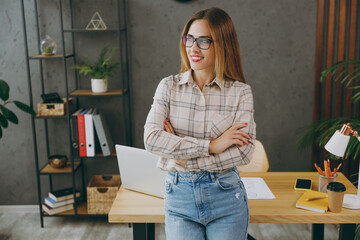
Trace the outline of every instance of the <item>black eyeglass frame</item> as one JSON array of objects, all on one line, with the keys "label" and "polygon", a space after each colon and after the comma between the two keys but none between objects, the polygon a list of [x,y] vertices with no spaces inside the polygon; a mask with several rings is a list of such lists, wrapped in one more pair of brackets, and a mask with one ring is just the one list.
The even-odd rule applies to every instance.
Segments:
[{"label": "black eyeglass frame", "polygon": [[[211,47],[211,43],[214,41],[212,39],[204,37],[195,38],[191,36],[187,35],[183,35],[185,36],[182,36],[182,41],[183,45],[187,48],[189,48],[193,47],[194,43],[196,42],[198,48],[202,50],[207,50]],[[209,41],[209,47],[207,48],[203,48],[199,46],[199,41],[197,41],[202,39],[205,39]],[[185,42],[186,42],[188,37],[192,38],[193,39],[194,39],[191,46],[186,46]]]}]

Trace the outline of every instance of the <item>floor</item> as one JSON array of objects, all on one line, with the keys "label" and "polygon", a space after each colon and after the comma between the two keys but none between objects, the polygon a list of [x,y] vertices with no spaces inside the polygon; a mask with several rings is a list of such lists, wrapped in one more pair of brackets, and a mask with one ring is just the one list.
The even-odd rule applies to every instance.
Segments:
[{"label": "floor", "polygon": [[[40,221],[39,214],[34,211],[2,211],[0,208],[0,240],[21,240],[25,239],[48,240],[73,239],[90,240],[109,240],[113,239],[122,240],[132,240],[132,228],[129,227],[129,224],[112,224],[108,223],[106,218],[82,218],[60,217],[48,217],[44,218],[44,228],[40,228]],[[269,240],[273,239],[277,240],[288,239],[295,240],[297,239],[302,240],[311,239],[311,224],[250,224],[249,231],[253,237],[259,240],[265,239]],[[334,224],[325,224],[325,240],[337,239],[338,235],[338,225]],[[155,227],[156,240],[165,240],[164,224],[156,224]]]}]

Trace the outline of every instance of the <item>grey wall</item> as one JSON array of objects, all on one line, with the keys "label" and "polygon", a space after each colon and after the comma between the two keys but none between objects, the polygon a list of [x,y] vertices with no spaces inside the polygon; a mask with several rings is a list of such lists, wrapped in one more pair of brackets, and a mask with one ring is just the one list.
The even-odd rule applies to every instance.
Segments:
[{"label": "grey wall", "polygon": [[[271,171],[306,171],[311,170],[310,150],[298,153],[296,142],[299,137],[298,128],[312,122],[316,27],[316,1],[276,0],[271,1],[263,0],[229,0],[225,1],[207,0],[196,0],[189,3],[182,3],[172,0],[129,0],[128,4],[132,106],[133,144],[138,147],[143,147],[143,126],[157,85],[162,78],[179,71],[178,41],[183,25],[192,14],[201,9],[216,6],[224,9],[232,17],[238,33],[241,54],[247,83],[252,86],[255,102],[255,120],[257,124],[257,136],[264,144],[268,154]],[[17,113],[20,122],[18,126],[10,125],[0,142],[0,162],[1,166],[0,179],[0,204],[37,204],[37,199],[34,154],[30,117],[10,106]],[[29,99],[20,8],[20,1],[1,0],[0,8],[0,78],[8,81],[11,88],[10,98],[29,103]],[[60,39],[59,22],[57,1],[40,1],[42,31],[49,33],[53,38]],[[123,142],[123,133],[121,125],[122,114],[112,109],[120,100],[107,98],[100,106],[112,126],[116,126],[116,131],[112,132],[112,136],[118,144]],[[58,79],[63,78],[61,62],[45,63],[46,90],[65,94],[64,87]],[[86,181],[94,174],[117,173],[117,164],[115,159],[103,160],[86,160]],[[81,54],[100,49],[99,43],[116,47],[116,38],[93,35],[90,39],[79,36],[76,44],[80,48]],[[61,121],[49,122],[50,134],[57,136],[50,139],[57,151],[67,151],[67,136],[63,130],[66,125]],[[35,33],[32,1],[25,1],[30,50],[35,52],[37,42]],[[34,92],[34,103],[40,102],[39,65],[35,62],[31,62]],[[111,7],[99,6],[98,10],[106,22],[111,25],[116,23],[116,18],[112,17],[114,0],[108,0]],[[43,136],[44,130],[41,122],[37,122],[39,134],[40,163],[44,164],[46,160]],[[77,5],[75,12],[81,16],[91,15],[95,9],[84,6],[90,1],[75,1]],[[54,179],[56,188],[68,183],[68,179],[61,177]],[[43,195],[49,191],[47,177],[42,177]],[[80,102],[85,106],[90,106],[94,103],[88,100]],[[75,22],[82,24],[88,21],[78,17]],[[117,87],[117,81],[110,81],[110,87]],[[89,85],[85,78],[80,81],[84,86]],[[65,24],[68,23],[68,12],[65,12]]]}]

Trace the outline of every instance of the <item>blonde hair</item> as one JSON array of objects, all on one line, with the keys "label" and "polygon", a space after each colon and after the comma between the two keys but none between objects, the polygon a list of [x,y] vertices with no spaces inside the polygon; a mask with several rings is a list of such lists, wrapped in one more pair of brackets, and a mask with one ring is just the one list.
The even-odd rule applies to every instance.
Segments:
[{"label": "blonde hair", "polygon": [[[243,73],[239,49],[238,41],[235,28],[231,19],[227,13],[221,9],[217,8],[211,8],[209,9],[201,10],[191,17],[185,25],[181,36],[187,35],[188,32],[192,23],[197,20],[206,20],[210,28],[211,37],[213,41],[215,52],[215,69],[216,77],[222,81],[223,81],[224,76],[231,79],[240,81],[245,83],[245,79]],[[180,72],[182,73],[190,69],[190,63],[187,56],[186,47],[182,44],[182,40],[180,40],[181,67]]]}]

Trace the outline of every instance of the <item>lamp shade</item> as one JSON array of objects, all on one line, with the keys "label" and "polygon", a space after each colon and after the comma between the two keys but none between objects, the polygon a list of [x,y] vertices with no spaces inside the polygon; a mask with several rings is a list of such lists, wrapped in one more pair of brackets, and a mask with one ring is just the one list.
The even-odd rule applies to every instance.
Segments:
[{"label": "lamp shade", "polygon": [[337,130],[327,143],[325,146],[325,149],[332,154],[337,156],[339,157],[343,157],[350,138],[350,136],[346,136],[340,133],[339,130]]}]

